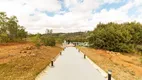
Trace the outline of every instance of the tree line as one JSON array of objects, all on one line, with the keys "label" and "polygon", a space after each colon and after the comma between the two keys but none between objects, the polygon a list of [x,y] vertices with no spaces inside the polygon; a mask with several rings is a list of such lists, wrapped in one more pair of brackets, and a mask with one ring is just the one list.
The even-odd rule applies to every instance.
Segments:
[{"label": "tree line", "polygon": [[5,12],[0,12],[0,43],[4,43],[16,41],[20,41],[24,39],[22,38],[26,38],[27,34],[27,32],[26,32],[24,27],[19,25],[18,22],[17,17],[15,16],[8,17]]},{"label": "tree line", "polygon": [[53,35],[52,30],[51,28],[51,30],[47,29],[46,28],[45,34],[39,34],[41,33],[33,34],[28,35],[28,36],[33,43],[34,43],[37,48],[41,48],[39,47],[43,45],[46,46],[55,46],[56,44],[55,35]]},{"label": "tree line", "polygon": [[51,33],[54,31],[47,29],[46,30],[45,34],[28,35],[24,27],[18,24],[18,20],[16,16],[14,16],[8,17],[5,12],[0,12],[0,43],[15,42],[24,40],[25,37],[25,40],[27,36],[29,37],[33,37],[33,40],[36,44],[38,46],[43,44],[47,46],[55,46],[56,43],[61,43],[65,40],[69,40],[71,42],[84,42],[88,41],[91,47],[96,48],[104,49],[113,51],[124,52],[130,52],[141,51],[142,53],[142,24],[141,24],[137,22],[128,22],[120,24],[111,22],[106,24],[100,23],[97,26],[93,31],[84,32],[66,33]]},{"label": "tree line", "polygon": [[104,49],[112,51],[123,52],[129,52],[142,51],[142,24],[141,24],[137,22],[130,22],[130,23],[128,22],[120,24],[115,23],[111,22],[106,24],[100,23],[99,23],[95,29],[90,33],[89,32],[88,40],[91,47],[97,48]]}]

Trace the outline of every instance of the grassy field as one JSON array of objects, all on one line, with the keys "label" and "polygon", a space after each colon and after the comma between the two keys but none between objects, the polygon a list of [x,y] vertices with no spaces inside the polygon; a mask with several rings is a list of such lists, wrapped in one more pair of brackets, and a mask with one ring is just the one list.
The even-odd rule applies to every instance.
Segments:
[{"label": "grassy field", "polygon": [[54,47],[48,47],[42,46],[38,49],[31,43],[22,43],[24,44],[18,43],[13,43],[15,44],[1,45],[0,46],[0,80],[34,80],[37,75],[50,63],[51,59],[55,57],[62,49],[59,45],[58,45]]},{"label": "grassy field", "polygon": [[113,52],[109,51],[101,50],[90,48],[83,47],[79,47],[80,50],[84,53],[91,59],[99,66],[104,70],[107,72],[110,68],[113,71],[112,74],[114,78],[114,79],[119,80],[142,80],[142,64],[140,60],[140,56],[139,55],[129,54],[123,54],[123,55],[117,52]]}]

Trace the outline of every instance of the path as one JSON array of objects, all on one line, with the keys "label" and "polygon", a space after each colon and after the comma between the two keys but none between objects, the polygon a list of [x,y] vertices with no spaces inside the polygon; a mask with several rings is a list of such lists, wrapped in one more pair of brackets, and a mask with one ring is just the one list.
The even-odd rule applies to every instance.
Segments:
[{"label": "path", "polygon": [[84,59],[82,53],[81,55],[75,47],[70,47],[66,48],[63,52],[62,55],[58,57],[54,63],[54,67],[49,67],[42,72],[37,78],[36,80],[105,80],[105,78],[94,68],[92,64],[90,64],[88,60]]}]

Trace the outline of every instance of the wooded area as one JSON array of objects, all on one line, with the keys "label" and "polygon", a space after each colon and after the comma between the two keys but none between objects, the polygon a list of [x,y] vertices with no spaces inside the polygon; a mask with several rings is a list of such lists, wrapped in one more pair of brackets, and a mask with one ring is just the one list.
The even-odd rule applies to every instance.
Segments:
[{"label": "wooded area", "polygon": [[5,12],[0,12],[0,43],[5,43],[9,42],[20,41],[24,38],[26,38],[27,34],[27,32],[26,32],[24,27],[19,25],[18,22],[17,17],[15,16],[8,17]]},{"label": "wooded area", "polygon": [[107,24],[105,24],[101,23],[97,25],[97,28],[93,29],[95,30],[91,32],[88,39],[91,47],[97,48],[104,49],[112,51],[123,52],[129,52],[142,51],[142,45],[141,47],[142,41],[142,24],[135,22],[128,23],[130,22],[119,24],[111,22]]}]

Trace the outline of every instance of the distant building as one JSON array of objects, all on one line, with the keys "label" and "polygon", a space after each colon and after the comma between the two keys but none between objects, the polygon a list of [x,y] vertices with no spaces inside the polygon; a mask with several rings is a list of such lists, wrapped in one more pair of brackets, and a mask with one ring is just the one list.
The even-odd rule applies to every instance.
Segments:
[{"label": "distant building", "polygon": [[72,43],[76,46],[83,46],[88,47],[89,45],[89,43],[87,42],[74,42]]}]

